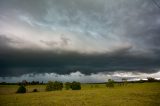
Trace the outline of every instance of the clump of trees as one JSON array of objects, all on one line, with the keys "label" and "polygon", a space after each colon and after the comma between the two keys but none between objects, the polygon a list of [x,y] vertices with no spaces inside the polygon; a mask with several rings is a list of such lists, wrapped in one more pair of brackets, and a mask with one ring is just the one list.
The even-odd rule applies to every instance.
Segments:
[{"label": "clump of trees", "polygon": [[148,82],[156,82],[157,80],[156,79],[152,77],[148,77],[147,80],[148,78]]},{"label": "clump of trees", "polygon": [[73,81],[71,84],[71,89],[74,90],[80,90],[81,88],[81,83],[79,82]]},{"label": "clump of trees", "polygon": [[26,89],[24,85],[20,85],[16,93],[26,93]]},{"label": "clump of trees", "polygon": [[48,81],[46,88],[46,91],[50,91],[61,90],[63,89],[63,83],[58,81],[52,82],[54,81]]},{"label": "clump of trees", "polygon": [[26,80],[24,80],[21,82],[16,83],[19,85],[43,85],[44,84],[42,80],[42,82],[36,81],[32,81],[30,82]]},{"label": "clump of trees", "polygon": [[72,83],[68,82],[65,83],[65,89],[68,90],[70,89],[75,90],[80,90],[81,88],[81,83],[79,82],[73,81]]},{"label": "clump of trees", "polygon": [[106,87],[113,88],[114,86],[114,80],[110,79],[109,78],[107,83],[106,81]]},{"label": "clump of trees", "polygon": [[42,82],[36,81],[32,81],[27,83],[30,85],[43,85],[43,80]]},{"label": "clump of trees", "polygon": [[65,89],[68,90],[71,88],[71,83],[70,82],[66,82],[65,85]]},{"label": "clump of trees", "polygon": [[[46,91],[50,91],[61,90],[63,89],[63,83],[58,81],[52,82],[54,81],[49,81],[46,86]],[[75,90],[80,90],[81,88],[81,83],[79,82],[73,81],[72,83],[68,82],[65,83],[65,89],[68,90],[70,89]]]}]

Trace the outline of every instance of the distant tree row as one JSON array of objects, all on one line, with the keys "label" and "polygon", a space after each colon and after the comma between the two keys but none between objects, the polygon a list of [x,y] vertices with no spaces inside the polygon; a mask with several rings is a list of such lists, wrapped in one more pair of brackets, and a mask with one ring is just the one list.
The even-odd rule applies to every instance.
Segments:
[{"label": "distant tree row", "polygon": [[44,84],[42,80],[42,82],[37,81],[33,81],[29,82],[26,80],[21,81],[23,82],[18,82],[18,85],[40,85]]},{"label": "distant tree row", "polygon": [[[18,85],[16,84],[21,85],[40,85],[47,84],[45,83],[42,81],[43,82],[36,81],[32,81],[30,82],[26,80],[21,81],[23,82],[12,83],[6,82],[0,82],[0,85]],[[127,79],[126,78],[122,78],[122,81],[120,82],[114,82],[116,83],[120,83],[118,84],[123,85],[127,84],[127,82],[131,83],[135,83],[139,82],[137,83],[151,82],[160,82],[160,80],[158,80],[152,77],[147,77],[147,80],[141,80],[143,79],[136,81],[127,81]],[[72,87],[69,87],[70,82],[65,83],[68,85],[68,88],[65,89],[67,89]]]},{"label": "distant tree row", "polygon": [[[48,81],[48,83],[46,85],[46,91],[53,91],[62,90],[63,88],[64,87],[62,82],[58,81]],[[64,84],[65,86],[66,91],[67,90],[71,89],[74,90],[80,90],[81,88],[81,83],[79,82],[73,81],[72,83],[68,82],[67,82]],[[20,84],[18,85],[20,85],[18,89],[17,88],[17,93],[26,93],[27,90],[25,86],[29,84],[27,83],[26,85],[26,81],[21,81],[24,83]],[[38,92],[38,90],[37,89],[33,89],[32,93],[33,92]]]},{"label": "distant tree row", "polygon": [[[148,77],[147,80],[142,80],[142,79],[138,81],[130,81],[130,83],[138,83],[151,82],[160,82],[160,80],[158,80],[152,77]],[[108,79],[108,81],[106,83],[106,87],[113,88],[114,86],[114,82],[115,84],[114,80],[110,79]],[[122,78],[122,81],[120,82],[115,82],[118,83],[119,86],[127,86],[128,82],[126,78]]]}]

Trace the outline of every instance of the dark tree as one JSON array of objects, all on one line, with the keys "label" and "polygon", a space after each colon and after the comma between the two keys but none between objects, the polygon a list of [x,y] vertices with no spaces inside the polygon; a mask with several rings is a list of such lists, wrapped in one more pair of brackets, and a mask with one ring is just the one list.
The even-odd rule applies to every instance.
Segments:
[{"label": "dark tree", "polygon": [[26,93],[26,89],[24,85],[23,85],[19,86],[19,87],[16,93]]},{"label": "dark tree", "polygon": [[71,88],[71,83],[70,82],[66,82],[65,85],[65,89],[68,90]]},{"label": "dark tree", "polygon": [[157,80],[154,78],[150,77],[146,78],[148,79],[148,82],[155,82]]},{"label": "dark tree", "polygon": [[113,88],[114,86],[114,80],[108,79],[108,82],[106,82],[106,87]]},{"label": "dark tree", "polygon": [[63,88],[63,83],[58,81],[52,82],[54,81],[50,81],[47,83],[46,90],[49,91],[62,90]]},{"label": "dark tree", "polygon": [[81,83],[79,82],[73,81],[71,84],[71,89],[74,90],[80,90],[81,88]]}]

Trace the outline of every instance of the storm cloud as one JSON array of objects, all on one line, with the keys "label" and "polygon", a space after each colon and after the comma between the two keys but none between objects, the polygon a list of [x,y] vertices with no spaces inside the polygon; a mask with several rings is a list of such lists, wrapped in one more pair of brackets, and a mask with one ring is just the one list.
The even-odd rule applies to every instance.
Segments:
[{"label": "storm cloud", "polygon": [[[101,72],[106,73],[121,71],[127,72],[148,73],[154,73],[159,71],[160,67],[160,8],[151,0],[99,0],[26,0],[14,0],[10,1],[2,0],[0,2],[0,77],[8,77],[21,76],[25,74],[37,74],[54,73],[60,75],[68,74],[79,71],[81,73],[85,75],[89,75],[101,73]],[[155,0],[157,4],[160,4],[159,0]]]}]

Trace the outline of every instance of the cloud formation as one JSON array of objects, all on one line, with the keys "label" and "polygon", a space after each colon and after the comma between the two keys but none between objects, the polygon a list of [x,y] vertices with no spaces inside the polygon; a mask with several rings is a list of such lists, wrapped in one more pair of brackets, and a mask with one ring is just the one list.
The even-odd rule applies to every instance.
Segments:
[{"label": "cloud formation", "polygon": [[115,81],[122,81],[123,78],[127,79],[129,81],[136,81],[141,79],[146,80],[147,80],[147,77],[152,77],[158,79],[160,79],[159,77],[160,75],[160,71],[155,73],[150,74],[144,73],[142,73],[138,72],[140,73],[128,72],[124,72],[120,71],[107,73],[102,73],[102,72],[100,73],[88,75],[82,74],[81,72],[77,71],[76,72],[72,72],[69,74],[60,75],[55,73],[51,73],[35,74],[27,74],[17,77],[13,76],[15,77],[0,77],[0,80],[3,82],[17,82],[27,79],[25,80],[32,81],[39,81],[48,82],[49,80],[56,81],[56,80],[66,82],[78,81],[84,83],[100,83],[105,82],[109,79],[113,79]]},{"label": "cloud formation", "polygon": [[[10,76],[18,76],[30,73],[48,73],[67,74],[79,70],[82,74],[87,74],[103,72],[113,72],[119,70],[130,72],[142,72],[150,73],[157,72],[160,67],[160,17],[160,9],[150,0],[118,0],[120,1],[112,0],[62,0],[14,0],[10,1],[2,0],[0,2],[0,75],[1,77]],[[160,3],[158,0],[157,3]]]}]

